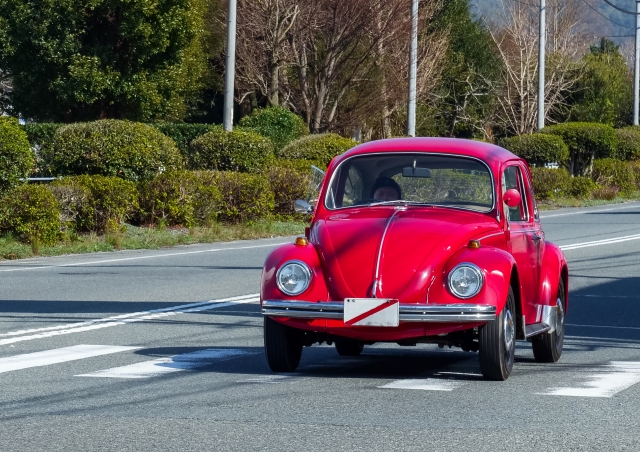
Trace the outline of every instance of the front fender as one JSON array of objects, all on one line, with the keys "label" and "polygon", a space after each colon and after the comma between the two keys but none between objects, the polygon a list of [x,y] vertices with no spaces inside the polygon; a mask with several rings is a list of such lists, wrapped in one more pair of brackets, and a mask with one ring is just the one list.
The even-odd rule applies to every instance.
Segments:
[{"label": "front fender", "polygon": [[[291,244],[287,244],[277,248],[269,254],[263,267],[261,289],[261,301],[267,299],[278,299],[283,300],[290,299],[294,299],[310,301],[329,301],[329,293],[320,261],[315,246],[310,243],[305,246]],[[304,292],[297,296],[290,296],[285,294],[277,287],[276,280],[276,273],[280,266],[290,260],[298,260],[306,263],[311,271],[312,278],[309,288]]]},{"label": "front fender", "polygon": [[566,302],[565,311],[565,315],[568,309],[568,294],[569,290],[568,271],[568,266],[564,255],[558,246],[550,242],[546,242],[542,260],[540,297],[539,301],[541,305],[555,306],[556,302],[559,282],[560,278],[565,278],[565,298]]},{"label": "front fender", "polygon": [[[498,313],[503,309],[508,295],[512,269],[516,266],[513,256],[501,249],[492,247],[485,247],[477,249],[464,248],[456,253],[449,259],[436,276],[428,292],[427,303],[444,304],[469,303],[490,305],[495,306]],[[468,299],[462,299],[455,297],[448,289],[448,275],[453,268],[463,262],[473,263],[481,269],[484,275],[484,285],[478,294]]]}]

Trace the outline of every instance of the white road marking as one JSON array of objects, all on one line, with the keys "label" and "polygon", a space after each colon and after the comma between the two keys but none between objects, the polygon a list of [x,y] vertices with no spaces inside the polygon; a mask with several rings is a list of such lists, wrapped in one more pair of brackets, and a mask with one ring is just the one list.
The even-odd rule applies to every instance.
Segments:
[{"label": "white road marking", "polygon": [[6,272],[25,271],[46,269],[55,268],[71,267],[100,264],[118,262],[168,257],[198,254],[237,250],[254,249],[258,248],[273,247],[283,245],[290,242],[282,242],[272,244],[247,246],[239,247],[221,248],[193,251],[159,254],[144,256],[140,256],[125,258],[120,258],[73,263],[54,265],[31,267],[24,267],[5,269],[0,270],[0,272]]},{"label": "white road marking", "polygon": [[208,365],[213,362],[232,358],[243,355],[249,354],[249,352],[237,349],[207,349],[166,358],[162,358],[104,370],[84,374],[76,375],[78,377],[118,378],[131,379],[135,379],[150,378],[165,375],[171,373],[194,369]]},{"label": "white road marking", "polygon": [[13,371],[35,367],[45,366],[60,363],[126,351],[135,350],[142,347],[117,346],[95,345],[77,345],[74,346],[45,351],[0,358],[0,373]]},{"label": "white road marking", "polygon": [[464,382],[459,381],[443,379],[427,378],[425,379],[408,379],[398,380],[379,387],[385,389],[408,389],[417,390],[440,391],[452,391],[457,388],[464,385]]},{"label": "white road marking", "polygon": [[640,327],[631,327],[615,326],[595,325],[573,324],[566,323],[565,325],[567,326],[582,327],[595,328],[616,329],[640,330]]},{"label": "white road marking", "polygon": [[601,240],[596,241],[573,244],[560,246],[560,249],[564,251],[588,247],[598,246],[602,245],[606,245],[628,241],[640,239],[640,234],[636,234],[638,235],[633,235]]},{"label": "white road marking", "polygon": [[584,211],[575,212],[571,212],[559,214],[555,214],[547,215],[541,214],[542,219],[558,217],[574,215],[604,212],[622,210],[631,209],[640,207],[640,206],[636,204],[637,205],[619,207],[604,209]]},{"label": "white road marking", "polygon": [[[260,301],[258,294],[254,294],[240,297],[235,297],[177,306],[155,310],[145,311],[100,319],[76,324],[63,325],[58,327],[49,327],[49,329],[39,330],[26,330],[31,332],[26,335],[21,335],[17,337],[9,337],[5,339],[0,339],[0,346],[25,341],[94,330],[148,320],[153,320],[169,316],[186,313],[198,312]],[[37,334],[29,334],[34,331]],[[9,335],[13,333],[5,333],[5,335]]]},{"label": "white road marking", "polygon": [[588,380],[584,382],[583,387],[566,387],[550,388],[547,392],[539,394],[546,395],[573,396],[574,397],[604,397],[608,398],[640,382],[640,362],[612,362],[599,372],[588,375]]},{"label": "white road marking", "polygon": [[261,375],[254,377],[248,378],[238,381],[238,383],[244,383],[265,384],[274,384],[283,382],[291,379],[294,377],[291,375]]}]

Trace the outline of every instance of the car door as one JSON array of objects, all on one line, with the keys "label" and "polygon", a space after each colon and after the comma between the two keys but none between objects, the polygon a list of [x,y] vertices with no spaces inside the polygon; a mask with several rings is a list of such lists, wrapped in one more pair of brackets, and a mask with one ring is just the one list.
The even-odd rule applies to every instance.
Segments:
[{"label": "car door", "polygon": [[532,208],[531,192],[528,178],[524,178],[525,167],[519,162],[512,162],[505,167],[502,174],[502,187],[503,193],[509,189],[515,189],[521,194],[521,201],[519,205],[511,208],[503,203],[503,212],[507,222],[508,249],[516,261],[521,289],[522,306],[526,324],[536,323],[538,313],[538,298],[540,271],[540,250],[541,234],[540,225]]}]

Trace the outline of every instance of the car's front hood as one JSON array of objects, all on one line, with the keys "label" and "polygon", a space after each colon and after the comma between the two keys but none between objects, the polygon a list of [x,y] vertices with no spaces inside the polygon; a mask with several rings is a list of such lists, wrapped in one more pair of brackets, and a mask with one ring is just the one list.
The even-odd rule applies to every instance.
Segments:
[{"label": "car's front hood", "polygon": [[332,215],[325,219],[316,221],[312,229],[311,240],[319,249],[331,295],[335,299],[340,300],[351,297],[373,297],[374,283],[377,279],[375,296],[379,298],[396,298],[405,303],[426,301],[424,295],[436,269],[440,267],[451,253],[478,235],[498,229],[498,224],[488,216],[478,213],[442,208],[405,208],[380,207],[359,209]]}]

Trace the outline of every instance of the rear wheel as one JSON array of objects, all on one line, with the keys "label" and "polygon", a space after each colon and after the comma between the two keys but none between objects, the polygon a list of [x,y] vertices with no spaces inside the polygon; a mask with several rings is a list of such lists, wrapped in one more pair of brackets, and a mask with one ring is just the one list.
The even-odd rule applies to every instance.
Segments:
[{"label": "rear wheel", "polygon": [[504,309],[495,319],[480,327],[479,332],[479,354],[481,371],[485,379],[491,380],[504,381],[509,377],[513,367],[515,355],[516,328],[515,317],[516,313],[515,304],[515,298],[512,290],[510,287]]},{"label": "rear wheel", "polygon": [[363,352],[364,344],[351,340],[345,339],[343,340],[336,340],[335,344],[338,354],[342,356],[358,356]]},{"label": "rear wheel", "polygon": [[297,368],[299,364],[303,348],[302,335],[301,331],[287,326],[277,322],[269,317],[264,317],[264,344],[266,357],[271,370],[275,372],[294,372]]},{"label": "rear wheel", "polygon": [[532,343],[533,353],[536,361],[549,363],[558,361],[562,353],[564,337],[564,314],[566,311],[566,302],[564,282],[561,277],[559,283],[556,304],[556,323],[554,332],[550,334],[542,334],[533,338]]}]

